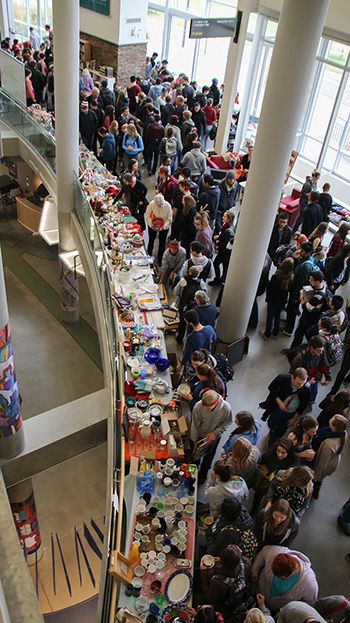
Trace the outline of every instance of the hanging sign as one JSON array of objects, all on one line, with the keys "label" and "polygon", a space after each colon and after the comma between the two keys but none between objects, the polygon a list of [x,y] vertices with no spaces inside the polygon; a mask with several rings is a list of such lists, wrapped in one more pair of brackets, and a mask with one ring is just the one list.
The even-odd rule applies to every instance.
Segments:
[{"label": "hanging sign", "polygon": [[201,19],[193,18],[190,22],[189,38],[197,39],[204,38],[208,38],[231,37],[236,34],[237,18],[205,18]]},{"label": "hanging sign", "polygon": [[92,11],[106,15],[110,15],[110,0],[80,0],[80,6],[84,8],[88,9]]}]

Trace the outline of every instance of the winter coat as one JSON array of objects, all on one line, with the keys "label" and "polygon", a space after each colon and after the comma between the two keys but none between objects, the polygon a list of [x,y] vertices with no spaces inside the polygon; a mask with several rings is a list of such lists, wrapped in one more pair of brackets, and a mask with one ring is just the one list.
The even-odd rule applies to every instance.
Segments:
[{"label": "winter coat", "polygon": [[340,461],[341,455],[337,453],[340,447],[341,439],[339,438],[330,438],[323,441],[316,455],[313,468],[314,470],[314,480],[317,482],[321,482],[325,477],[329,476],[335,472]]},{"label": "winter coat", "polygon": [[297,264],[294,269],[294,274],[292,283],[290,289],[290,295],[292,301],[299,302],[300,298],[300,291],[304,286],[309,284],[309,278],[311,273],[314,269],[314,265],[312,259],[308,258],[309,259],[301,259]]},{"label": "winter coat", "polygon": [[192,119],[188,119],[183,122],[181,126],[181,135],[183,146],[186,142],[187,136],[192,132],[195,126],[195,125]]},{"label": "winter coat", "polygon": [[292,510],[298,517],[301,517],[307,508],[310,498],[311,490],[304,489],[290,485],[286,486],[280,478],[283,472],[282,470],[277,472],[271,483],[265,498],[265,503],[269,501],[273,503],[277,500],[284,499],[289,502]]},{"label": "winter coat", "polygon": [[115,105],[115,97],[113,91],[107,87],[100,89],[100,93],[99,95],[102,105],[104,109],[109,105]]},{"label": "winter coat", "polygon": [[[122,143],[122,147],[126,154],[130,157],[137,155],[144,150],[144,146],[143,141],[141,135],[138,135],[135,139],[135,137],[124,134]],[[128,149],[131,145],[132,149]]]},{"label": "winter coat", "polygon": [[287,245],[290,243],[292,235],[292,228],[287,225],[283,228],[281,232],[280,231],[278,223],[275,223],[273,228],[268,247],[268,253],[273,261],[274,260],[275,254],[279,246],[283,245]]},{"label": "winter coat", "polygon": [[233,185],[229,188],[226,184],[225,179],[220,181],[218,186],[220,191],[219,207],[219,211],[222,213],[231,209],[236,205],[236,198],[238,187],[238,182],[235,181]]},{"label": "winter coat", "polygon": [[201,243],[204,247],[203,253],[209,258],[213,257],[214,248],[212,239],[213,233],[212,229],[209,226],[204,229],[198,230],[197,231],[195,240]]},{"label": "winter coat", "polygon": [[183,276],[187,276],[189,268],[193,266],[200,267],[201,271],[199,276],[205,283],[208,279],[212,279],[214,276],[213,262],[209,258],[204,255],[198,257],[192,257],[184,263],[182,273]]},{"label": "winter coat", "polygon": [[226,498],[234,497],[241,504],[247,501],[249,494],[247,486],[244,480],[239,476],[227,482],[211,480],[208,481],[205,489],[205,498],[210,507],[210,512],[212,515],[220,512],[223,500]]},{"label": "winter coat", "polygon": [[104,137],[102,147],[101,160],[104,162],[109,162],[114,160],[116,156],[116,137],[111,133],[109,133]]},{"label": "winter coat", "polygon": [[198,133],[198,137],[200,137],[204,134],[205,134],[207,126],[205,113],[200,109],[199,111],[193,111],[192,114],[192,119],[196,128],[197,128]]},{"label": "winter coat", "polygon": [[216,185],[212,187],[207,187],[203,186],[201,192],[199,196],[198,206],[198,210],[201,208],[205,209],[208,213],[210,222],[215,221],[217,214],[219,205],[220,195],[220,188]]},{"label": "winter coat", "polygon": [[94,111],[90,110],[86,113],[80,112],[79,115],[79,129],[81,136],[88,137],[93,135],[96,129],[97,125],[97,117]]},{"label": "winter coat", "polygon": [[247,510],[241,506],[236,498],[232,497],[228,497],[222,502],[221,511],[223,507],[233,506],[237,505],[237,512],[233,512],[231,517],[221,514],[210,528],[206,529],[206,552],[214,556],[219,556],[228,545],[233,544],[240,545],[244,531],[253,530],[254,525],[254,521]]},{"label": "winter coat", "polygon": [[[310,603],[314,602],[317,598],[318,594],[318,585],[315,574],[311,567],[311,562],[303,553],[281,546],[264,546],[254,561],[252,568],[252,574],[258,575],[258,589],[266,598],[266,604],[272,611],[277,611],[292,600],[304,601]],[[270,597],[273,575],[271,567],[274,558],[281,553],[289,554],[296,558],[300,566],[300,577],[294,586],[285,594],[280,596]]]},{"label": "winter coat", "polygon": [[195,405],[192,413],[191,430],[190,438],[195,443],[199,440],[205,438],[208,433],[214,432],[216,436],[221,436],[222,432],[232,423],[232,412],[230,404],[219,396],[219,404],[212,410],[210,410],[204,406],[203,406],[201,401]]},{"label": "winter coat", "polygon": [[196,305],[193,309],[198,312],[200,322],[203,326],[210,325],[213,327],[215,327],[217,315],[217,309],[215,303],[211,302],[203,305]]},{"label": "winter coat", "polygon": [[267,302],[277,306],[281,309],[286,305],[289,293],[287,289],[283,289],[281,286],[281,281],[279,275],[276,273],[272,275],[272,276],[267,286],[266,293],[266,300]]},{"label": "winter coat", "polygon": [[311,235],[311,234],[322,221],[323,219],[323,211],[321,206],[317,203],[311,203],[305,208],[303,218],[302,227],[301,232],[308,237]]},{"label": "winter coat", "polygon": [[247,439],[252,445],[256,445],[257,441],[258,441],[261,434],[261,424],[258,420],[254,420],[254,425],[252,430],[245,432],[231,433],[228,439],[225,443],[223,447],[223,452],[227,453],[231,451],[236,441],[239,437],[243,437]]}]

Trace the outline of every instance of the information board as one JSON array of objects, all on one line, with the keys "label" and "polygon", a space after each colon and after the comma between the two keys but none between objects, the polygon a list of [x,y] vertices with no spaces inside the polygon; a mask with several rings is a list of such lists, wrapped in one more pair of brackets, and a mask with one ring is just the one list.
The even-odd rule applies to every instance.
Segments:
[{"label": "information board", "polygon": [[232,37],[236,30],[237,20],[236,18],[207,18],[199,19],[195,18],[191,19],[190,26],[189,38],[197,39],[202,38]]},{"label": "information board", "polygon": [[110,0],[80,0],[80,6],[82,7],[104,15],[110,15]]}]

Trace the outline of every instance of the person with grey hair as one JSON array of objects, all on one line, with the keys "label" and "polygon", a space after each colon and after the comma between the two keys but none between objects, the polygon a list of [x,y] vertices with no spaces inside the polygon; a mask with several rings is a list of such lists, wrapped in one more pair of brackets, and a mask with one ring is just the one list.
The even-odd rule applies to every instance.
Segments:
[{"label": "person with grey hair", "polygon": [[209,297],[207,293],[203,290],[198,290],[195,294],[195,302],[196,304],[194,308],[198,313],[201,324],[205,325],[209,325],[214,328],[216,323],[217,313],[217,309],[215,303],[211,302]]}]

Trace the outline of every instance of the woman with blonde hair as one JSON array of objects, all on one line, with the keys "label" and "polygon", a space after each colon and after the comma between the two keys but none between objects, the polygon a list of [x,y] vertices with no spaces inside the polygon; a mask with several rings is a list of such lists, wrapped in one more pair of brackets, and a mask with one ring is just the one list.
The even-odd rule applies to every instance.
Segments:
[{"label": "woman with blonde hair", "polygon": [[139,134],[135,125],[131,123],[126,125],[125,131],[122,142],[122,146],[124,153],[125,166],[127,167],[128,161],[132,158],[138,159],[139,153],[143,151],[144,147],[142,138]]},{"label": "woman with blonde hair", "polygon": [[282,498],[288,502],[297,517],[300,518],[308,507],[313,488],[312,479],[313,481],[313,472],[308,466],[296,466],[284,471],[277,472],[271,483],[265,498],[265,509],[267,509],[277,500]]},{"label": "woman with blonde hair", "polygon": [[260,457],[260,450],[255,446],[245,437],[238,437],[233,446],[232,451],[228,453],[226,460],[227,464],[231,465],[234,473],[242,477],[245,481],[248,487],[250,487],[255,474]]},{"label": "woman with blonde hair", "polygon": [[270,613],[270,610],[266,607],[265,602],[265,597],[260,593],[256,593],[256,599],[258,607],[252,608],[247,612],[246,617],[244,623],[274,623],[274,620]]},{"label": "woman with blonde hair", "polygon": [[194,218],[194,225],[196,229],[196,236],[195,240],[201,243],[204,247],[204,254],[209,258],[213,257],[213,251],[214,251],[212,239],[213,235],[213,232],[209,224],[209,217],[207,211],[201,210]]}]

